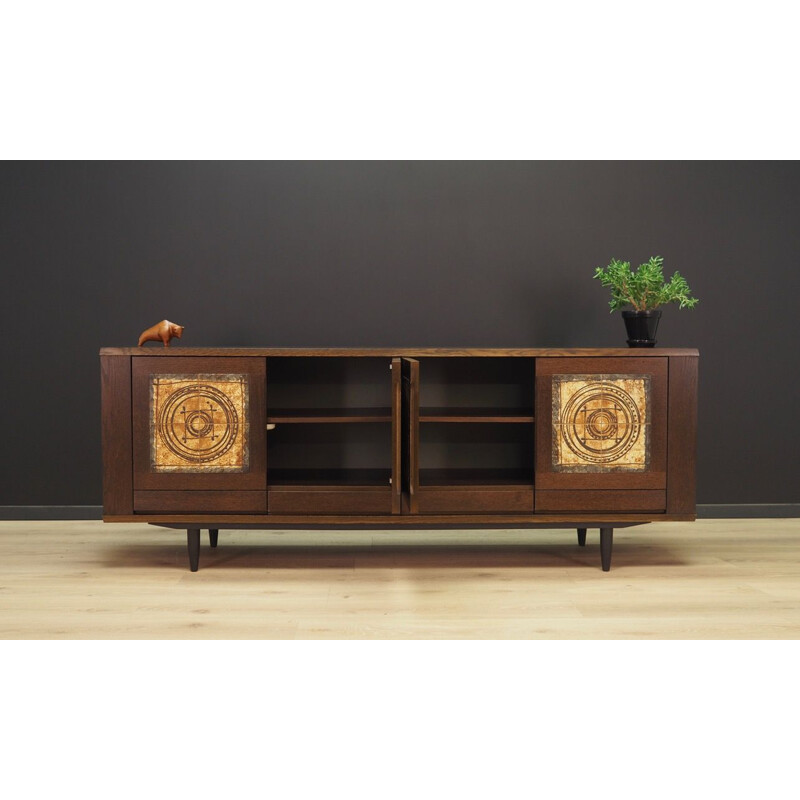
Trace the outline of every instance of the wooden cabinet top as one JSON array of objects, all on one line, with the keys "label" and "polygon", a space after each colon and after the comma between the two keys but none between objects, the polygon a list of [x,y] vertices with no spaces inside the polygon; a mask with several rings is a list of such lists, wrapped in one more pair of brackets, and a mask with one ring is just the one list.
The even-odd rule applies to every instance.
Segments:
[{"label": "wooden cabinet top", "polygon": [[245,356],[268,357],[428,357],[571,357],[665,357],[672,356],[699,357],[699,350],[691,348],[435,348],[406,347],[386,348],[227,348],[159,347],[105,347],[100,350],[101,356]]}]

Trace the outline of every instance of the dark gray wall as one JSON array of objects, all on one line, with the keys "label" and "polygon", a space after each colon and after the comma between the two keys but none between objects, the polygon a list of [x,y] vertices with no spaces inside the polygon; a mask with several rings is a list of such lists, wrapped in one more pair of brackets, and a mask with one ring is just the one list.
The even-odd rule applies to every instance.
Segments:
[{"label": "dark gray wall", "polygon": [[4,301],[2,348],[3,451],[0,505],[100,504],[101,496],[98,348],[105,345],[135,345],[140,330],[165,317],[187,326],[182,346],[625,346],[622,321],[607,311],[607,293],[591,276],[614,255],[638,263],[653,254],[664,255],[668,274],[680,268],[701,301],[694,311],[664,310],[658,344],[699,347],[701,353],[699,503],[786,503],[799,501],[797,299],[800,294],[800,166],[796,163],[499,162],[263,163],[4,163],[0,167],[0,264]]}]

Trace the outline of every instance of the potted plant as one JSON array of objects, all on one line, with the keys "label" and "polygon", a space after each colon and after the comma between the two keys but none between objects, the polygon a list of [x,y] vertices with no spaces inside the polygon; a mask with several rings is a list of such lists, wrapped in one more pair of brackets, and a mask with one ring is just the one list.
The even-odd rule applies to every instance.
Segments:
[{"label": "potted plant", "polygon": [[680,308],[693,308],[699,299],[692,297],[690,287],[677,270],[668,283],[663,276],[663,257],[655,256],[639,266],[635,272],[630,267],[630,263],[613,258],[606,268],[597,267],[593,278],[600,280],[602,285],[611,289],[612,298],[609,304],[612,313],[627,306],[633,307],[622,311],[628,335],[627,343],[631,347],[653,347],[656,343],[655,336],[661,314],[660,306],[676,301]]}]

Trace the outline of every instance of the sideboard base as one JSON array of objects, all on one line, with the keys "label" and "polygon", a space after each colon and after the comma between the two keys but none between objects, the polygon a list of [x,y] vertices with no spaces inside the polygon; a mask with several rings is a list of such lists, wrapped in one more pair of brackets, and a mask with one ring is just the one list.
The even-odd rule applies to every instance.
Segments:
[{"label": "sideboard base", "polygon": [[[600,527],[600,551],[602,571],[606,572],[610,571],[613,541],[613,527]],[[197,572],[199,568],[200,542],[201,529],[197,528],[187,528],[187,541],[190,572]],[[214,548],[218,547],[218,539],[219,529],[209,528],[209,539],[210,547]],[[582,547],[586,545],[586,528],[578,528],[578,545]],[[180,527],[175,525],[166,525],[163,527],[174,528]],[[621,527],[630,527],[630,524],[619,526]]]},{"label": "sideboard base", "polygon": [[[144,522],[156,526],[175,530],[186,529],[190,571],[198,571],[201,539],[201,530],[208,530],[210,548],[217,548],[220,530],[308,530],[331,529],[357,530],[367,528],[373,530],[396,530],[399,526],[397,521],[367,522],[362,519],[342,521],[339,517],[336,522],[311,521],[306,517],[301,524],[296,521],[282,522],[273,518],[266,522],[239,519],[229,520],[202,518],[193,518],[191,522],[136,516],[132,518],[109,517],[104,520],[110,522]],[[627,518],[602,519],[597,517],[578,520],[580,527],[576,527],[576,519],[553,518],[532,520],[528,517],[508,525],[498,524],[504,521],[495,517],[490,523],[482,523],[474,518],[443,521],[440,516],[434,523],[418,518],[410,521],[408,526],[428,530],[469,530],[504,529],[511,527],[518,529],[568,529],[577,530],[577,543],[579,547],[586,547],[587,528],[599,529],[601,566],[603,572],[610,571],[613,543],[613,532],[615,528],[626,528],[658,521],[651,519],[631,519],[632,515]],[[672,515],[663,521],[694,521],[694,516],[679,520]]]}]

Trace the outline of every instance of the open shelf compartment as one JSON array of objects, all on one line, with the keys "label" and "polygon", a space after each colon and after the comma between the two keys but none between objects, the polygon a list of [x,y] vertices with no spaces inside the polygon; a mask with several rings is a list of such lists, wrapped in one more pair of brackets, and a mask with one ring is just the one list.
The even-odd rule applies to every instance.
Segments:
[{"label": "open shelf compartment", "polygon": [[393,376],[389,369],[390,360],[383,358],[332,358],[270,359],[268,364],[267,455],[267,485],[269,514],[324,514],[341,515],[398,513],[400,509],[400,488],[392,486],[400,411],[393,412]]},{"label": "open shelf compartment", "polygon": [[500,513],[532,513],[534,505],[534,428],[532,422],[510,425],[497,421],[483,425],[457,424],[420,426],[418,489],[418,514]]},{"label": "open shelf compartment", "polygon": [[278,358],[269,358],[267,369],[268,422],[312,422],[319,420],[324,422],[387,421],[391,419],[392,385],[389,359],[366,357],[338,358],[314,357]]},{"label": "open shelf compartment", "polygon": [[427,358],[420,361],[420,404],[419,423],[445,422],[504,423],[534,423],[535,360],[528,358],[451,358]]}]

